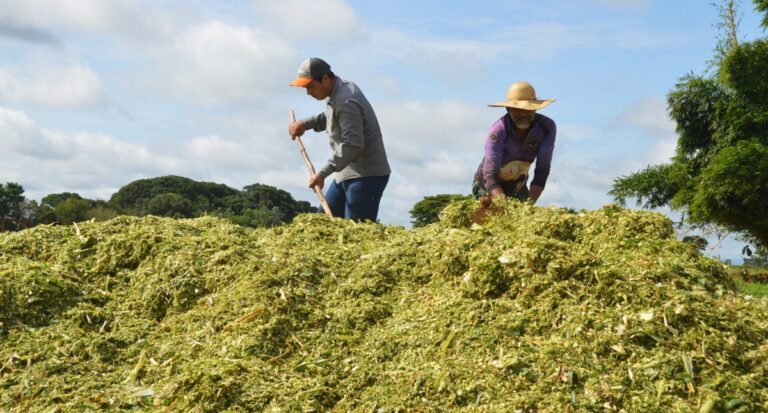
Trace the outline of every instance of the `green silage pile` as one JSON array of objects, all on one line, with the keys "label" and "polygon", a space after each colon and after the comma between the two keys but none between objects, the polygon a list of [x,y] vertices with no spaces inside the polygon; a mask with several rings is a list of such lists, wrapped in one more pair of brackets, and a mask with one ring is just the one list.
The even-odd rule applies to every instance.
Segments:
[{"label": "green silage pile", "polygon": [[415,230],[329,219],[319,214],[299,216],[290,226],[251,231],[211,217],[192,220],[122,217],[103,223],[82,223],[75,227],[38,227],[18,233],[0,233],[0,412],[121,410],[199,412],[295,411],[384,412],[426,411],[583,412],[756,412],[768,410],[768,302],[737,294],[723,267],[675,239],[671,222],[659,214],[608,207],[576,214],[509,201],[481,226],[469,223],[476,203],[469,201],[449,206],[440,223]]}]

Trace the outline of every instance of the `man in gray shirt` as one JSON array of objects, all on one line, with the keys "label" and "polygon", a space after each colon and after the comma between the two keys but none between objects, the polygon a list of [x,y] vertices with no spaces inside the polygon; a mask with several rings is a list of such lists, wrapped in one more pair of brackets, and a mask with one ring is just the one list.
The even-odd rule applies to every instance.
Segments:
[{"label": "man in gray shirt", "polygon": [[335,179],[329,186],[325,195],[334,217],[343,217],[359,221],[366,220],[376,221],[381,197],[389,179],[390,171],[381,131],[373,108],[356,84],[336,76],[324,60],[315,57],[305,60],[299,68],[297,77],[289,85],[305,88],[308,95],[318,100],[326,100],[325,112],[290,124],[288,130],[291,137],[302,136],[307,129],[312,129],[318,132],[325,130],[328,134],[333,154],[326,164],[309,180],[309,187],[313,188],[318,184],[322,189],[326,177],[335,172]]}]

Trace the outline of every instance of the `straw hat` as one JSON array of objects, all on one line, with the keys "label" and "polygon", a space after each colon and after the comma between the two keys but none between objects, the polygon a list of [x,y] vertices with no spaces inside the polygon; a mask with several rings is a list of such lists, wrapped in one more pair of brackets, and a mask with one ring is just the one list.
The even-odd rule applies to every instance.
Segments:
[{"label": "straw hat", "polygon": [[537,98],[533,87],[528,82],[514,82],[509,88],[507,92],[507,100],[505,101],[487,105],[490,107],[508,107],[529,110],[537,110],[545,107],[555,101],[555,99],[541,99]]}]

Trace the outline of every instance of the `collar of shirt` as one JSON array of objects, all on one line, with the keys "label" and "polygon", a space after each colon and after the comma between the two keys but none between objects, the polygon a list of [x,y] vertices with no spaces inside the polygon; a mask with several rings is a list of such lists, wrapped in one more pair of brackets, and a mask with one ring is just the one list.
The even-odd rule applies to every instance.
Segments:
[{"label": "collar of shirt", "polygon": [[335,100],[338,94],[338,92],[341,86],[342,80],[340,77],[336,76],[334,79],[334,85],[332,89],[332,91],[326,102],[328,105],[332,106],[335,104]]}]

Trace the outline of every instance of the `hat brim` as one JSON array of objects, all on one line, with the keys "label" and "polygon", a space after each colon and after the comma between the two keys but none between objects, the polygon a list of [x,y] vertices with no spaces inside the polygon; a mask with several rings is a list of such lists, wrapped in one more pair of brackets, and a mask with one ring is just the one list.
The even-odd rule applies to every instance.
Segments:
[{"label": "hat brim", "polygon": [[308,85],[308,84],[312,82],[313,78],[309,77],[298,77],[292,81],[289,85],[291,86],[300,87],[304,87]]},{"label": "hat brim", "polygon": [[549,105],[555,101],[555,99],[543,99],[541,100],[513,100],[500,102],[487,105],[490,107],[505,107],[521,109],[528,110],[536,110],[541,109]]}]

